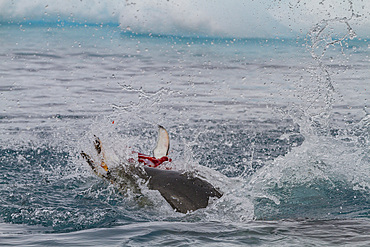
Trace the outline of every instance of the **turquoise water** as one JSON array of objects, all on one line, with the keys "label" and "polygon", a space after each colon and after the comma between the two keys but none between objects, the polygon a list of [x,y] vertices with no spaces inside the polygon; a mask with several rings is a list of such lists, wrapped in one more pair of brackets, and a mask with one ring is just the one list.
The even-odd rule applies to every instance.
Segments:
[{"label": "turquoise water", "polygon": [[[360,34],[355,38],[347,27],[329,39],[327,35],[335,20],[325,21],[298,38],[290,33],[284,37],[245,37],[231,38],[217,34],[189,34],[190,22],[181,35],[165,28],[162,33],[132,32],[108,18],[109,25],[79,24],[68,19],[64,22],[51,19],[25,22],[16,19],[14,9],[10,24],[1,13],[0,40],[0,107],[0,243],[4,246],[147,246],[204,246],[271,245],[298,246],[369,245],[370,179],[369,135],[370,121],[368,109],[370,53],[368,40]],[[176,169],[194,171],[222,190],[225,195],[207,208],[185,215],[177,213],[154,191],[144,191],[151,203],[141,206],[132,194],[124,195],[94,175],[79,155],[80,151],[93,152],[92,139],[95,134],[101,138],[112,161],[128,159],[130,149],[149,154],[154,146],[158,124],[165,126],[171,137],[170,156]]]}]

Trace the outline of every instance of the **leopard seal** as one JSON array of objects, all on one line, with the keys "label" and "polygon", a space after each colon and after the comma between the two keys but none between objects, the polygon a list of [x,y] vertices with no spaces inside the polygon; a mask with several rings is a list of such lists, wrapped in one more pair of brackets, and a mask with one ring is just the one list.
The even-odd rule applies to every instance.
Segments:
[{"label": "leopard seal", "polygon": [[[211,198],[220,198],[223,194],[206,180],[198,177],[191,173],[179,171],[171,170],[168,165],[172,160],[167,156],[170,144],[167,130],[162,126],[158,126],[158,137],[156,146],[153,151],[153,156],[145,155],[141,153],[137,153],[137,160],[130,159],[123,161],[121,165],[113,167],[109,167],[106,163],[106,158],[103,150],[102,143],[99,138],[95,136],[94,145],[98,155],[98,162],[95,162],[86,152],[81,152],[82,157],[85,159],[95,174],[113,184],[123,193],[129,189],[137,193],[142,193],[139,184],[145,184],[151,190],[157,190],[175,211],[182,213],[187,213],[195,211],[201,208],[207,207]],[[166,168],[161,169],[162,163],[167,163]]]}]

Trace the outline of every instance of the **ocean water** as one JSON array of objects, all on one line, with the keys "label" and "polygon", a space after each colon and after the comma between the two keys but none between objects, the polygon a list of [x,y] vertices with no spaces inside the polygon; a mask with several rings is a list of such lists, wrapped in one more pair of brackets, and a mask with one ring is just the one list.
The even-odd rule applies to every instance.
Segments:
[{"label": "ocean water", "polygon": [[[29,4],[25,1],[0,1],[0,234],[0,246],[237,246],[244,245],[271,246],[370,246],[370,119],[369,112],[370,72],[369,20],[368,3],[346,1],[340,6],[332,6],[330,1],[323,1],[320,8],[306,0],[290,5],[285,1],[240,4],[233,0],[227,5],[219,1],[201,4],[190,1],[178,1],[177,5],[168,1],[124,3],[118,1],[85,3],[81,1],[39,1]],[[193,171],[219,188],[225,195],[206,208],[185,215],[175,212],[156,191],[143,190],[150,202],[146,206],[136,202],[134,194],[121,195],[115,188],[94,175],[79,154],[81,150],[93,154],[93,135],[100,136],[112,163],[127,159],[131,150],[150,154],[155,144],[158,123],[165,126],[171,137],[170,155],[175,169]]]}]

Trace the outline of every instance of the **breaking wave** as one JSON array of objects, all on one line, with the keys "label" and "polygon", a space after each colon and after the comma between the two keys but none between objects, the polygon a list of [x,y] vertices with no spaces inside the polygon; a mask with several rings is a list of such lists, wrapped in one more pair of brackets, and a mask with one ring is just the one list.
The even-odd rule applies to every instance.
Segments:
[{"label": "breaking wave", "polygon": [[370,3],[365,1],[345,1],[337,4],[335,0],[329,0],[316,3],[307,0],[294,3],[287,0],[281,1],[244,1],[232,0],[227,2],[219,0],[213,1],[169,1],[165,0],[155,1],[102,1],[58,0],[54,1],[46,0],[29,1],[25,0],[16,1],[2,0],[0,4],[0,22],[4,24],[17,24],[22,23],[35,25],[55,23],[59,25],[120,25],[123,30],[136,33],[163,35],[200,36],[246,38],[257,37],[261,38],[294,37],[305,35],[313,25],[324,19],[346,18],[351,19],[359,37],[370,37],[370,24],[369,15]]}]

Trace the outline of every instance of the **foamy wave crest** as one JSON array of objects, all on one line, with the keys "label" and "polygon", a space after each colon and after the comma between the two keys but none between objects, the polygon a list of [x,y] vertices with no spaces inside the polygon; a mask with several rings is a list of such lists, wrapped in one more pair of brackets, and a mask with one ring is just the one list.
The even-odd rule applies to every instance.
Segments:
[{"label": "foamy wave crest", "polygon": [[38,21],[43,22],[68,21],[80,23],[98,24],[101,23],[118,23],[118,11],[125,6],[124,1],[109,1],[105,2],[96,0],[87,1],[77,0],[37,0],[33,1],[23,0],[16,1],[6,0],[0,0],[0,20],[3,22]]},{"label": "foamy wave crest", "polygon": [[370,212],[368,206],[370,182],[367,170],[369,169],[369,159],[367,147],[359,147],[350,142],[326,137],[311,136],[300,146],[284,157],[279,157],[271,164],[264,167],[252,176],[249,186],[253,188],[253,193],[256,197],[256,205],[255,209],[256,217],[260,219],[295,218],[299,217],[318,218],[363,217],[368,217]]},{"label": "foamy wave crest", "polygon": [[339,4],[334,0],[327,0],[316,3],[308,0],[296,1],[283,0],[279,1],[271,1],[265,0],[259,1],[219,0],[207,1],[185,0],[170,1],[164,0],[101,1],[95,0],[37,0],[33,1],[23,0],[14,1],[10,0],[0,0],[0,21],[4,23],[25,22],[61,22],[66,21],[81,24],[116,24],[127,30],[137,33],[150,33],[167,35],[237,37],[243,38],[256,37],[295,37],[301,34],[305,35],[312,26],[324,19],[346,18],[352,21],[359,37],[370,37],[369,1],[344,1]]}]

